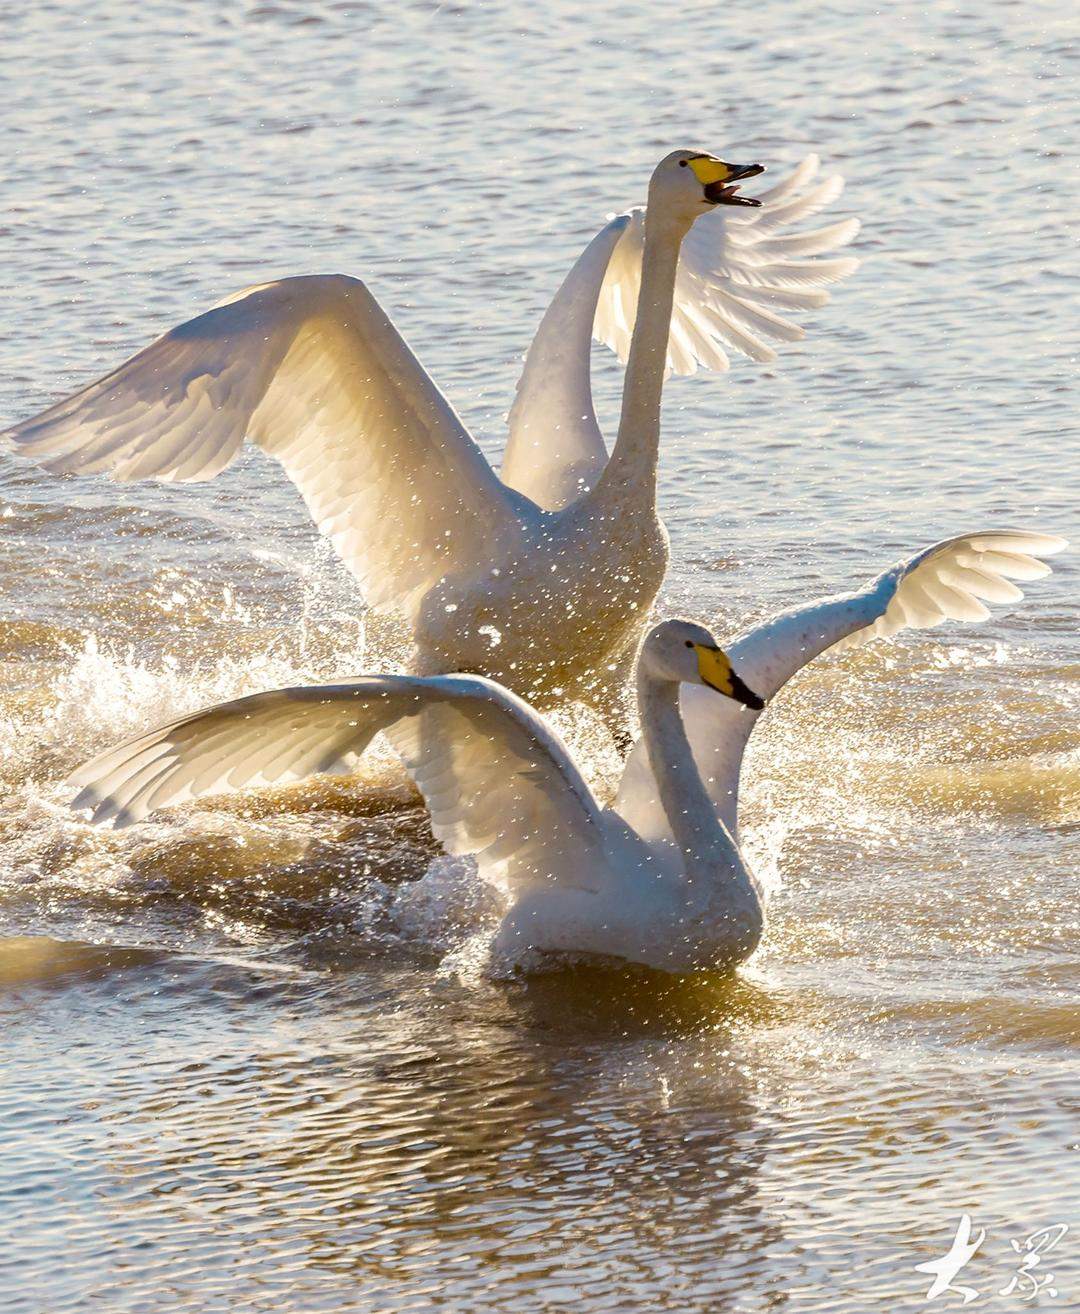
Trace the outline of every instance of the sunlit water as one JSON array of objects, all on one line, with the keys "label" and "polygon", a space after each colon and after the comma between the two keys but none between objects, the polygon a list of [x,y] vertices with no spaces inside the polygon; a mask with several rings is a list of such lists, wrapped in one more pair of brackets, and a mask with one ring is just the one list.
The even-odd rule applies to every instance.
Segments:
[{"label": "sunlit water", "polygon": [[[920,1309],[931,1278],[913,1267],[946,1251],[964,1210],[988,1237],[960,1278],[995,1308],[1021,1307],[1012,1240],[1053,1222],[1073,1227],[1043,1263],[1059,1294],[1029,1304],[1080,1307],[1076,665],[1075,571],[1069,560],[981,629],[954,627],[816,665],[777,700],[751,747],[745,807],[748,845],[776,892],[766,945],[736,978],[679,982],[581,969],[506,984],[469,970],[491,911],[466,872],[437,868],[423,815],[388,758],[372,762],[363,779],[229,799],[114,835],[93,831],[63,811],[62,776],[89,753],[174,711],[253,689],[391,666],[405,655],[396,626],[366,624],[357,594],[276,468],[254,457],[211,485],[169,489],[50,478],[0,455],[0,917],[0,1308],[22,1311],[791,1310],[841,1314]],[[366,278],[491,452],[497,452],[521,353],[564,269],[608,211],[636,200],[658,155],[687,143],[790,166],[812,148],[849,177],[842,209],[863,217],[862,269],[777,363],[669,385],[661,495],[674,552],[662,609],[718,619],[719,629],[872,573],[901,553],[965,528],[1005,524],[1076,534],[1076,73],[1075,18],[1059,5],[881,6],[848,3],[504,5],[325,3],[204,6],[14,5],[6,16],[2,422],[19,419],[235,288],[293,271],[343,270]],[[615,763],[587,723],[567,722],[601,788]],[[598,355],[599,395],[611,416],[619,375]]]}]

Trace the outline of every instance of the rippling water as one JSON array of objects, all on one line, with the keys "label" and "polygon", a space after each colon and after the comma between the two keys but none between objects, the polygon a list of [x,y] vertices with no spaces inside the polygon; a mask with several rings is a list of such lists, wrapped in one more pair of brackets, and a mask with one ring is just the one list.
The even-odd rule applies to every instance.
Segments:
[{"label": "rippling water", "polygon": [[[489,913],[466,873],[437,863],[423,814],[389,760],[369,763],[363,779],[231,798],[116,835],[89,830],[61,807],[63,774],[92,751],[171,712],[239,692],[393,664],[405,653],[394,625],[366,623],[355,592],[276,468],[254,457],[211,485],[168,489],[49,477],[0,454],[0,1028],[0,1308],[59,1311],[793,1310],[848,1314],[921,1308],[931,1279],[913,1267],[947,1251],[962,1211],[988,1236],[959,1279],[1003,1309],[1018,1239],[1046,1224],[1073,1225],[1042,1265],[1054,1272],[1058,1309],[1080,1306],[1076,837],[1080,816],[1075,569],[1069,561],[986,625],[917,636],[812,667],[777,701],[752,745],[746,801],[748,844],[776,892],[767,944],[737,978],[682,981],[582,970],[502,985],[471,973],[469,947]],[[683,143],[791,165],[813,148],[849,178],[842,209],[862,216],[862,269],[777,363],[669,385],[661,495],[674,551],[663,607],[718,619],[721,628],[873,572],[901,553],[965,528],[1005,523],[1074,535],[1078,486],[1075,411],[1076,20],[1063,5],[875,6],[865,3],[616,4],[261,3],[219,7],[150,0],[140,6],[41,4],[8,13],[1,421],[21,418],[235,288],[291,272],[338,269],[365,277],[489,449],[497,452],[521,354],[563,270],[609,211],[639,199],[654,160]],[[582,720],[567,724],[601,782],[615,764]],[[620,376],[598,355],[598,396],[611,416]]]}]

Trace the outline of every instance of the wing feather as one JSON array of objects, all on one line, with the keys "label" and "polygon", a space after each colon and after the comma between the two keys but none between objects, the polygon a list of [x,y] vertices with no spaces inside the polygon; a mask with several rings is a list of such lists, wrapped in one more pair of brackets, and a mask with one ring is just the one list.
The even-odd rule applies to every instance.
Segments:
[{"label": "wing feather", "polygon": [[[760,195],[760,209],[716,209],[698,219],[683,242],[677,274],[667,362],[669,372],[691,374],[700,368],[725,371],[731,350],[763,363],[776,359],[770,341],[793,342],[805,336],[802,327],[774,313],[776,308],[801,311],[820,307],[829,300],[824,287],[849,276],[860,263],[854,257],[812,260],[851,242],[860,228],[857,219],[846,219],[806,233],[775,235],[777,230],[830,204],[842,192],[842,179],[833,176],[817,183],[818,158],[811,154],[787,178]],[[609,221],[580,256],[557,293],[530,347],[509,419],[509,436],[502,468],[503,480],[548,509],[558,509],[576,500],[595,483],[608,457],[595,415],[589,379],[589,334],[627,361],[635,323],[645,236],[645,210],[636,208]]]},{"label": "wing feather", "polygon": [[[853,256],[824,260],[792,258],[825,254],[851,242],[859,230],[858,220],[846,219],[809,233],[775,236],[776,230],[824,207],[839,197],[843,184],[839,176],[827,179],[805,192],[818,171],[816,157],[809,157],[790,178],[760,196],[761,208],[736,210],[718,208],[698,219],[683,243],[677,278],[673,328],[691,308],[706,326],[711,339],[754,359],[773,359],[774,353],[757,334],[765,325],[753,326],[732,315],[728,298],[796,309],[814,308],[828,301],[828,294],[818,289],[849,276],[860,263]],[[633,320],[620,336],[606,334],[602,315],[598,315],[596,334],[626,360]],[[764,331],[764,336],[789,342],[803,336],[802,327],[776,317],[779,333]],[[639,230],[628,230],[621,242],[634,241],[638,269],[644,242],[644,219]],[[710,366],[699,356],[683,369],[672,359],[668,365],[677,373]],[[613,265],[608,280],[619,276],[627,260]]]},{"label": "wing feather", "polygon": [[817,176],[820,166],[820,157],[814,152],[803,159],[790,175],[763,191],[756,191],[755,195],[762,202],[762,207],[776,205],[793,193],[802,190]]},{"label": "wing feather", "polygon": [[1032,554],[1051,556],[1068,546],[1063,538],[1024,531],[996,531],[949,538],[897,563],[856,592],[820,600],[785,612],[740,636],[726,650],[740,676],[760,695],[768,699],[798,670],[824,650],[839,651],[910,628],[932,628],[949,621],[980,622],[991,614],[984,602],[1012,603],[1024,596],[1010,580],[1042,578],[1051,568]]},{"label": "wing feather", "polygon": [[759,259],[775,257],[810,256],[834,250],[851,242],[858,233],[860,227],[858,219],[850,218],[811,232],[771,238],[761,241],[751,248]]},{"label": "wing feather", "polygon": [[782,204],[763,205],[759,211],[741,212],[739,222],[748,228],[752,223],[756,234],[767,234],[778,228],[814,215],[838,199],[844,188],[844,179],[839,175],[832,175],[800,194],[789,199],[785,198]]},{"label": "wing feather", "polygon": [[469,676],[373,676],[336,684],[256,694],[188,715],[98,755],[73,773],[68,783],[79,790],[71,806],[89,810],[93,820],[124,828],[161,808],[225,790],[295,781],[311,774],[348,770],[378,731],[385,731],[426,800],[435,834],[449,852],[475,855],[484,875],[516,891],[555,879],[583,889],[596,889],[604,866],[604,825],[600,807],[559,737],[527,704],[491,681]]},{"label": "wing feather", "polygon": [[502,485],[457,417],[363,283],[342,275],[321,275],[286,279],[246,291],[173,330],[99,381],[6,433],[15,448],[56,472],[110,473],[114,479],[203,480],[215,476],[235,459],[246,437],[280,462],[299,489],[318,528],[328,536],[375,606],[410,606],[457,562],[478,570],[519,533],[524,503]]},{"label": "wing feather", "polygon": [[[821,209],[841,195],[844,180],[835,175],[804,191],[817,174],[817,158],[811,155],[788,179],[761,195],[760,209],[714,209],[697,220],[684,240],[678,268],[668,366],[673,373],[692,373],[698,368],[726,368],[726,347],[757,360],[771,360],[776,355],[756,333],[791,342],[804,335],[800,327],[776,317],[767,325],[734,315],[729,299],[767,301],[797,310],[824,305],[828,293],[806,293],[849,276],[860,263],[853,256],[827,260],[798,260],[791,257],[821,255],[851,242],[860,228],[857,219],[846,219],[809,233],[772,237],[775,230]],[[644,247],[645,210],[631,211],[604,275],[597,303],[593,333],[625,362],[629,356]],[[693,319],[696,332],[689,339],[702,344],[699,350],[686,351],[686,320]]]}]

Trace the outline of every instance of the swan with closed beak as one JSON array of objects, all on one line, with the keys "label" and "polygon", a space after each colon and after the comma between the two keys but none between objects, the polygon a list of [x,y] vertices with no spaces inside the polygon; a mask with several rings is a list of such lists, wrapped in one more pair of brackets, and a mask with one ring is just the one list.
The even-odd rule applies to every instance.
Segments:
[{"label": "swan with closed beak", "polygon": [[818,653],[950,619],[979,620],[990,614],[980,599],[1009,602],[1022,596],[1010,579],[1035,579],[1050,569],[1039,559],[1066,546],[1060,538],[1021,531],[988,531],[947,540],[889,568],[861,589],[782,612],[721,647],[709,629],[688,620],[666,620],[649,631],[637,656],[636,680],[642,736],[629,757],[615,803],[602,807],[556,730],[521,698],[487,678],[465,675],[372,675],[328,685],[259,693],[186,716],[101,754],[74,773],[75,809],[90,809],[93,820],[129,826],[161,808],[224,789],[282,783],[320,772],[350,772],[376,733],[385,732],[426,801],[435,835],[450,853],[474,855],[480,875],[503,891],[507,905],[495,946],[513,958],[529,952],[600,955],[677,973],[731,967],[751,955],[765,928],[764,894],[738,847],[738,788],[744,749],[766,701]]}]

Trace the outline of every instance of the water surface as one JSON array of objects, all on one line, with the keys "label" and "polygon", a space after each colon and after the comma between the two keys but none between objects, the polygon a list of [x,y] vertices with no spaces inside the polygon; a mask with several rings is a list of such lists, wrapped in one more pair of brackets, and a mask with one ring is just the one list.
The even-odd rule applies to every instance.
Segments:
[{"label": "water surface", "polygon": [[[62,777],[90,752],[181,709],[258,688],[392,666],[405,656],[399,628],[373,622],[277,468],[254,456],[212,484],[171,489],[49,477],[0,454],[0,1024],[5,1040],[0,1081],[0,1307],[22,1311],[715,1311],[921,1310],[930,1280],[913,1266],[945,1252],[964,1210],[988,1237],[960,1278],[997,1308],[1018,1260],[1009,1242],[1053,1222],[1073,1226],[1047,1259],[1063,1309],[1080,1302],[1076,846],[1079,811],[1076,578],[1070,561],[983,627],[940,629],[811,667],[776,702],[751,746],[745,808],[748,844],[776,893],[766,945],[736,978],[679,981],[581,968],[526,982],[497,983],[471,973],[468,942],[488,924],[483,893],[452,867],[423,878],[434,851],[421,811],[388,760],[373,761],[362,779],[215,801],[118,835],[93,831],[63,810]],[[291,272],[339,270],[365,277],[491,454],[497,452],[522,352],[564,270],[608,212],[640,199],[652,163],[679,144],[791,166],[812,148],[849,179],[838,213],[861,215],[863,268],[774,365],[672,382],[667,395],[661,496],[674,556],[661,607],[715,620],[722,634],[774,608],[868,576],[899,555],[966,528],[1006,524],[1076,535],[1076,25],[1065,7],[1043,3],[874,7],[868,3],[592,4],[289,3],[72,7],[54,0],[7,14],[0,421],[22,418],[236,288]],[[615,766],[608,748],[574,716],[565,721],[601,786]],[[611,427],[620,375],[598,354],[596,392]]]}]

